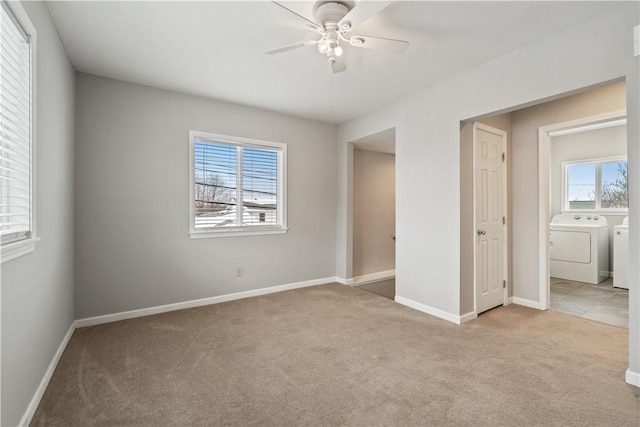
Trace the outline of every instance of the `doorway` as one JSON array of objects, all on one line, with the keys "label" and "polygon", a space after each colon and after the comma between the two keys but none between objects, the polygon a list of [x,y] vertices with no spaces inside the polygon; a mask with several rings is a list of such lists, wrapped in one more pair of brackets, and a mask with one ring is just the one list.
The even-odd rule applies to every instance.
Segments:
[{"label": "doorway", "polygon": [[395,298],[395,129],[392,128],[366,137],[353,142],[353,250],[352,259],[353,285],[363,290],[391,299]]},{"label": "doorway", "polygon": [[546,262],[547,277],[541,276],[541,295],[546,295],[546,308],[564,313],[621,327],[628,327],[628,315],[629,307],[628,284],[625,280],[627,266],[621,267],[620,262],[628,252],[628,242],[623,244],[616,238],[628,213],[626,111],[616,111],[541,127],[539,139],[540,167],[548,171],[546,182],[540,187],[544,197],[548,214],[540,218],[541,228],[548,237],[546,252],[541,254],[541,263]]}]

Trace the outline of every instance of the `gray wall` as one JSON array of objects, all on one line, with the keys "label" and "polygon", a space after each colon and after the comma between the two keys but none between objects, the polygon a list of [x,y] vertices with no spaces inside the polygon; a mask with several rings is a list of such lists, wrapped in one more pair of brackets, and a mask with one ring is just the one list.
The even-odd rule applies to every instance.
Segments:
[{"label": "gray wall", "polygon": [[1,425],[6,426],[18,424],[74,318],[73,294],[73,170],[74,74],[66,53],[49,16],[46,6],[40,2],[23,2],[24,7],[37,30],[36,109],[37,152],[35,157],[36,215],[38,233],[41,239],[34,252],[7,262],[1,265],[1,318],[2,322],[1,359]]},{"label": "gray wall", "polygon": [[395,234],[395,156],[390,154],[354,149],[354,174],[353,178],[354,206],[353,269],[353,275],[357,276],[395,269],[395,243],[390,237]]},{"label": "gray wall", "polygon": [[[336,126],[264,111],[78,73],[76,77],[76,312],[77,319],[315,279],[335,276],[336,176]],[[288,143],[288,234],[277,235],[192,239],[188,237],[189,215],[188,130],[194,130]],[[244,277],[235,278],[236,268],[243,266]]]},{"label": "gray wall", "polygon": [[460,313],[468,313],[475,310],[474,304],[475,300],[474,295],[474,265],[475,261],[474,252],[475,235],[474,224],[474,175],[473,152],[474,122],[461,123],[460,140]]},{"label": "gray wall", "polygon": [[[461,73],[370,113],[341,124],[338,129],[339,151],[338,165],[340,169],[337,264],[338,273],[346,271],[349,262],[345,249],[350,234],[349,175],[349,142],[389,128],[396,128],[396,211],[397,219],[396,296],[415,302],[433,313],[452,320],[461,315],[461,281],[460,122],[522,108],[620,78],[637,79],[630,68],[633,60],[633,27],[639,23],[638,2],[623,2],[614,8]],[[514,122],[512,143],[513,263],[513,296],[538,301],[538,200],[531,200],[531,194],[537,195],[537,143],[517,143]],[[638,103],[638,92],[630,92],[629,104]],[[629,329],[635,340],[640,340],[637,331]],[[639,310],[637,301],[630,306],[632,310]],[[437,245],[424,245],[435,241]]]},{"label": "gray wall", "polygon": [[[513,267],[514,295],[533,301],[539,301],[537,244],[539,235],[537,224],[538,220],[538,127],[570,121],[600,114],[622,110],[626,108],[625,86],[623,81],[615,84],[512,112],[513,146],[512,154],[513,182],[513,216],[514,262]],[[535,256],[532,250],[536,251]]]},{"label": "gray wall", "polygon": [[[630,231],[629,248],[629,257],[633,260],[640,260],[640,127],[640,54],[631,60],[627,69],[627,151],[629,170],[629,227]],[[629,265],[629,281],[630,285],[629,294],[629,368],[627,372],[627,380],[631,381],[635,376],[635,385],[640,384],[640,262],[636,262]]]}]

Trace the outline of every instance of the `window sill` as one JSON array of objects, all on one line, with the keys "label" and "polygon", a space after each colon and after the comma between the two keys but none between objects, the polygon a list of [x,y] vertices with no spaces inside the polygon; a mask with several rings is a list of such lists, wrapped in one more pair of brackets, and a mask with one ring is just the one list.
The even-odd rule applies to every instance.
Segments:
[{"label": "window sill", "polygon": [[37,242],[41,240],[37,237],[33,237],[31,238],[12,243],[6,244],[1,247],[1,264],[6,262],[35,251],[35,247]]},{"label": "window sill", "polygon": [[276,229],[248,230],[237,230],[237,229],[226,231],[220,230],[222,231],[190,232],[188,236],[192,239],[214,238],[227,237],[237,237],[252,236],[267,235],[284,234],[288,232],[288,228],[280,228]]}]

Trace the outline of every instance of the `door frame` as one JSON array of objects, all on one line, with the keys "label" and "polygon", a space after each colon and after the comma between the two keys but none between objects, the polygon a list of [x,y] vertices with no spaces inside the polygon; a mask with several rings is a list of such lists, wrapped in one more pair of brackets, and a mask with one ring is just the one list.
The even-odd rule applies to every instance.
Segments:
[{"label": "door frame", "polygon": [[550,160],[551,139],[554,133],[572,128],[598,124],[628,117],[625,109],[611,112],[548,125],[538,128],[538,175],[539,199],[538,203],[539,209],[538,215],[539,231],[539,305],[539,309],[547,311],[550,307],[550,267],[549,240],[551,213],[551,194],[550,183],[551,167]]},{"label": "door frame", "polygon": [[[338,282],[352,287],[396,278],[397,252],[397,245],[396,248],[396,256],[394,260],[394,269],[356,276],[353,271],[354,263],[354,253],[355,195],[356,189],[354,183],[355,157],[355,150],[358,149],[366,151],[383,152],[375,150],[367,150],[365,147],[371,137],[387,131],[393,130],[394,135],[393,139],[394,151],[393,155],[396,156],[397,136],[397,126],[392,126],[356,139],[351,141],[347,142],[347,156],[346,160],[347,164],[347,214],[346,247],[345,278],[338,277]],[[396,196],[395,198],[394,209],[396,213],[396,220],[394,226],[394,235],[392,236],[395,246],[397,231],[397,180],[395,180],[395,185],[394,189]],[[397,176],[397,161],[394,160],[394,180]]]},{"label": "door frame", "polygon": [[[508,261],[509,257],[508,234],[508,226],[509,222],[507,204],[508,200],[507,193],[507,186],[508,182],[507,175],[507,165],[509,157],[507,151],[508,145],[507,140],[508,136],[506,131],[486,125],[478,121],[473,121],[473,128],[472,149],[473,175],[473,230],[474,234],[473,255],[473,278],[474,300],[474,313],[476,317],[479,314],[477,304],[477,240],[474,235],[477,229],[476,218],[476,145],[477,142],[476,131],[481,130],[501,136],[503,141],[502,151],[504,154],[504,161],[502,162],[503,174],[502,180],[503,190],[503,199],[502,208],[505,221],[503,232],[503,249],[502,253],[503,275],[503,280],[507,281],[508,275]],[[508,282],[503,291],[503,306],[507,306],[509,302],[508,295]]]}]

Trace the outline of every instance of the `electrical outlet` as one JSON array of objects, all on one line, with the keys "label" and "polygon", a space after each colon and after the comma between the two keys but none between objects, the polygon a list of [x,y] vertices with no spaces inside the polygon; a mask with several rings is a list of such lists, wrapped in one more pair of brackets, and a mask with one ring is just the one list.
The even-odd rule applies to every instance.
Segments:
[{"label": "electrical outlet", "polygon": [[238,267],[236,270],[236,277],[243,277],[243,267]]}]

